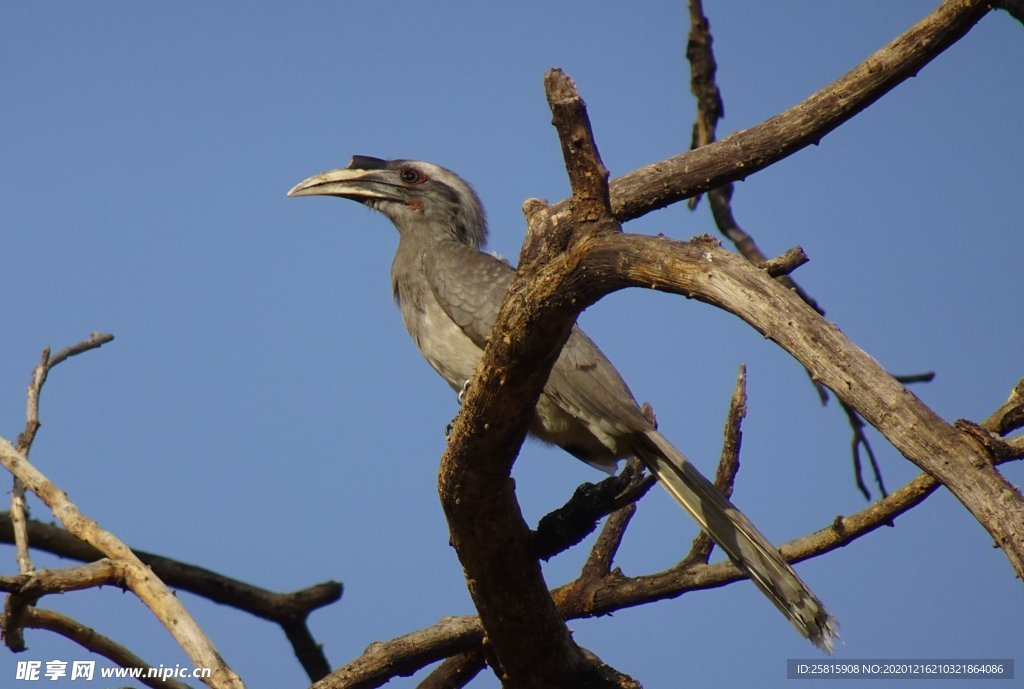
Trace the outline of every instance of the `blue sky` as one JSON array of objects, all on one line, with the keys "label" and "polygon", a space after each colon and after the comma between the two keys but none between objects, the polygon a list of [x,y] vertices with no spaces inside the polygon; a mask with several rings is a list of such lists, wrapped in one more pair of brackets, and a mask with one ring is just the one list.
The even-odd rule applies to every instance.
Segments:
[{"label": "blue sky", "polygon": [[[0,351],[0,434],[12,440],[23,426],[25,384],[44,344],[59,348],[101,330],[115,333],[114,343],[57,368],[46,387],[34,460],[87,513],[132,545],[284,592],[334,578],[347,586],[343,599],[310,620],[334,667],[353,659],[368,645],[472,610],[436,497],[436,468],[456,399],[417,354],[390,299],[387,268],[398,237],[384,218],[346,201],[285,198],[292,184],[359,154],[427,159],[452,168],[474,183],[490,213],[493,249],[514,259],[525,231],[519,205],[527,197],[561,199],[569,192],[542,88],[543,70],[558,65],[574,77],[586,101],[605,163],[614,176],[686,149],[694,110],[683,53],[688,22],[683,3],[460,3],[7,3],[0,12],[4,97],[0,181],[7,191],[0,224],[5,332]],[[770,255],[800,244],[812,259],[795,276],[852,339],[895,373],[936,370],[936,381],[913,390],[946,419],[983,419],[1002,402],[1023,371],[1022,274],[1024,51],[1020,24],[994,12],[953,48],[862,115],[810,148],[736,185],[735,214]],[[865,506],[851,479],[846,421],[834,403],[823,409],[799,365],[730,315],[670,296],[634,290],[609,296],[580,320],[621,370],[639,399],[652,402],[664,433],[711,473],[737,366],[747,363],[750,401],[736,501],[775,542],[790,540]],[[843,624],[838,658],[1006,658],[1020,652],[1024,598],[1005,558],[957,501],[942,491],[888,528],[797,568]],[[932,9],[933,2],[708,3],[726,110],[719,134],[753,126],[832,81]],[[649,687],[784,685],[786,659],[816,654],[746,582],[572,626],[578,641]],[[251,688],[306,686],[307,682],[278,628],[183,593],[182,599]],[[44,600],[159,664],[184,662],[181,653],[132,596],[105,590]],[[664,495],[651,492],[628,533],[618,564],[630,575],[669,566],[686,550],[695,529]],[[514,470],[525,514],[533,522],[599,473],[558,451],[529,442]],[[675,206],[629,224],[626,230],[685,238],[714,229],[705,203],[695,213]],[[0,651],[0,679],[8,686],[16,659],[80,659],[88,654],[46,633],[32,632],[22,657]],[[890,489],[918,472],[875,433],[872,437]],[[573,578],[583,551],[549,562],[544,573],[552,586]],[[1004,470],[1018,484],[1024,475],[1015,465]],[[474,686],[497,686],[486,674]]]}]

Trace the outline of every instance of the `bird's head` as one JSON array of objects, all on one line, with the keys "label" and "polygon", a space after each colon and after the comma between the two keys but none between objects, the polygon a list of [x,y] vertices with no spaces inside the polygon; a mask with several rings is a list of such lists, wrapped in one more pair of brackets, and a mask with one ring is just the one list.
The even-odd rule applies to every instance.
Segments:
[{"label": "bird's head", "polygon": [[463,244],[479,249],[485,244],[487,231],[484,210],[474,190],[456,174],[435,164],[410,160],[385,160],[364,156],[354,156],[348,166],[321,173],[299,183],[288,192],[289,197],[317,195],[335,196],[355,200],[383,213],[391,220],[402,234],[434,233],[439,237],[450,237]]}]

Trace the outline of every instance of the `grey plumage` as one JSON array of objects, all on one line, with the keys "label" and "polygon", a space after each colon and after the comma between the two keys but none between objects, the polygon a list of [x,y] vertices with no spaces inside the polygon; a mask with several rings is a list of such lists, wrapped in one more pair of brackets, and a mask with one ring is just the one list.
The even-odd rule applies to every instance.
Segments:
[{"label": "grey plumage", "polygon": [[[289,196],[328,195],[357,200],[387,215],[399,231],[400,239],[391,270],[393,291],[407,329],[426,360],[456,391],[472,378],[514,270],[508,264],[482,251],[488,237],[484,211],[473,189],[453,172],[431,163],[355,156],[349,166],[319,174],[298,184],[289,192]],[[557,361],[537,405],[530,433],[601,469],[612,469],[620,458],[636,454],[676,500],[803,634],[824,651],[831,652],[838,624],[767,539],[645,418],[623,378],[583,331],[575,326]]]}]

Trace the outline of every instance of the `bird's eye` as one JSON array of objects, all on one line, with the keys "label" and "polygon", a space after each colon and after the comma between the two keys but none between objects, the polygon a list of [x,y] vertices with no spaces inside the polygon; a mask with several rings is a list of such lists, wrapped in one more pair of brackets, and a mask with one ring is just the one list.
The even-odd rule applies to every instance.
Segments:
[{"label": "bird's eye", "polygon": [[426,175],[415,167],[405,167],[400,170],[400,179],[407,184],[413,185],[420,184],[426,181],[427,179]]}]

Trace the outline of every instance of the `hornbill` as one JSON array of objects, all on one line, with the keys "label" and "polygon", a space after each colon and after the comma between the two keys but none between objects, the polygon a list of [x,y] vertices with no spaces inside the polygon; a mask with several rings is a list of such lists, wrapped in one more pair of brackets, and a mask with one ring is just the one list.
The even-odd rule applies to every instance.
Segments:
[{"label": "hornbill", "polygon": [[[289,196],[331,195],[358,201],[388,216],[401,235],[391,270],[392,288],[406,327],[425,359],[458,392],[473,376],[514,270],[509,264],[483,251],[487,236],[486,216],[478,197],[469,184],[448,169],[427,162],[354,156],[348,167],[328,171],[303,180],[288,192]],[[831,652],[839,625],[779,553],[751,522],[648,421],[618,371],[584,332],[575,326],[552,370],[537,404],[529,432],[540,439],[559,446],[574,456],[606,471],[613,471],[619,458],[638,456],[661,484],[807,639],[826,652]]]}]

